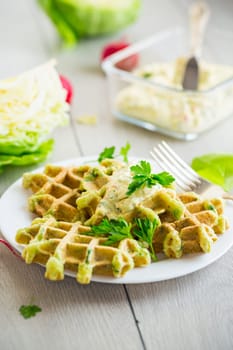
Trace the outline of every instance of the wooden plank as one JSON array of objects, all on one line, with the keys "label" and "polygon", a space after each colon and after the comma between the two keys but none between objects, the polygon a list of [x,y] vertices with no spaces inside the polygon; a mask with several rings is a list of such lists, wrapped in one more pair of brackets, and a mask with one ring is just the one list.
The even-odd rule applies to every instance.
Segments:
[{"label": "wooden plank", "polygon": [[[191,349],[216,350],[221,348],[228,349],[233,348],[232,325],[232,315],[233,303],[229,291],[232,287],[232,279],[228,279],[232,274],[232,266],[233,250],[231,249],[226,255],[212,265],[200,271],[178,279],[150,284],[127,286],[138,323],[148,349],[169,349],[180,350]],[[232,153],[232,145],[231,134],[226,130],[231,130],[233,126],[232,117],[212,130],[204,134],[197,140],[187,143],[168,139],[169,144],[182,155],[185,160],[190,161],[196,155],[200,155],[204,153],[225,152]],[[212,23],[218,24],[232,31],[232,3],[225,1],[221,5],[216,1],[211,1],[213,17]],[[186,1],[179,1],[176,5],[181,14],[188,10]],[[221,145],[215,140],[224,140]]]},{"label": "wooden plank", "polygon": [[[120,286],[93,283],[87,286],[81,286],[72,278],[66,277],[63,282],[52,282],[44,279],[44,268],[36,265],[28,266],[0,247],[0,272],[1,276],[0,285],[1,290],[0,303],[1,316],[0,321],[0,345],[2,349],[46,349],[51,346],[57,349],[107,349],[142,349],[140,341],[126,297],[124,289]],[[42,312],[38,313],[35,317],[28,320],[23,319],[18,310],[21,305],[27,305],[32,303],[42,307]]]},{"label": "wooden plank", "polygon": [[[133,316],[123,287],[92,283],[90,286],[80,286],[73,278],[68,278],[62,283],[52,283],[43,279],[44,269],[38,266],[28,266],[9,253],[4,246],[0,246],[1,259],[0,260],[1,286],[0,307],[0,329],[5,330],[1,332],[0,341],[0,348],[5,349],[38,349],[52,347],[58,349],[87,349],[91,348],[114,349],[122,348],[127,349],[142,349],[141,342]],[[16,74],[49,58],[49,53],[44,50],[46,46],[38,33],[40,28],[36,27],[36,18],[31,16],[32,12],[36,17],[35,4],[21,0],[16,2],[11,1],[7,2],[7,8],[2,4],[0,11],[4,9],[4,20],[0,22],[0,32],[3,33],[5,25],[8,31],[6,42],[3,34],[0,38],[0,42],[4,44],[4,63],[1,67],[0,75],[5,77],[12,74]],[[75,157],[79,155],[79,149],[70,125],[56,130],[53,135],[56,142],[55,149],[50,161],[56,161]],[[23,168],[8,168],[0,177],[0,187],[1,193],[5,189],[24,172],[35,167],[27,167]],[[24,320],[18,311],[20,305],[34,303],[42,307],[42,312],[32,319]],[[13,8],[14,8],[15,17],[19,16],[24,19],[17,32],[13,23],[17,18],[9,19]],[[15,55],[11,59],[7,61],[9,55]],[[124,322],[128,327],[123,327]]]},{"label": "wooden plank", "polygon": [[22,0],[17,1],[17,5],[13,0],[1,1],[0,8],[1,12],[0,13],[1,17],[0,26],[1,29],[0,34],[0,51],[1,55],[0,78],[13,76],[31,68],[38,64],[43,63],[46,58],[45,52],[41,48],[41,40],[39,36],[30,12],[30,6],[28,6],[28,1]]},{"label": "wooden plank", "polygon": [[[228,277],[231,273],[230,263],[231,253],[228,253],[228,258],[224,257],[221,261],[200,272],[180,279],[152,284],[127,286],[127,290],[144,340],[147,348],[152,349],[156,348],[163,349],[195,349],[199,348],[208,350],[210,348],[219,349],[223,343],[223,348],[230,349],[232,345],[232,330],[231,323],[232,303],[229,296],[229,286]],[[204,134],[195,141],[187,143],[142,130],[136,127],[128,125],[113,119],[107,104],[107,88],[105,78],[100,72],[98,57],[104,43],[103,40],[85,43],[78,48],[76,60],[69,58],[65,55],[61,58],[61,64],[71,69],[70,77],[74,77],[74,70],[79,73],[77,79],[73,79],[77,96],[74,119],[80,115],[91,114],[96,114],[98,119],[96,126],[76,124],[76,131],[80,138],[84,154],[95,154],[99,152],[106,146],[114,145],[119,149],[127,140],[133,145],[131,154],[147,158],[149,149],[155,144],[163,139],[169,142],[174,149],[181,154],[184,159],[189,162],[196,155],[200,155],[204,152],[219,152],[219,144],[216,140],[225,139],[221,147],[221,152],[232,152],[232,142],[230,134],[225,130],[232,130],[233,120],[229,119],[218,127]],[[131,38],[140,38],[149,29],[151,35],[151,29],[154,23],[156,28],[162,28],[162,19],[167,14],[166,24],[186,25],[188,21],[186,15],[187,8],[178,3],[164,2],[157,1],[149,4],[144,13],[152,12],[156,14],[156,20],[150,21],[151,17],[147,16],[140,19],[140,28],[142,32],[138,32],[139,27],[132,28],[129,32]],[[224,268],[224,277],[220,274]],[[223,295],[228,295],[228,299],[224,299]],[[216,275],[221,281],[216,282]],[[106,96],[106,102],[102,97]],[[226,310],[230,310],[226,316]],[[221,291],[222,282],[224,286]]]},{"label": "wooden plank", "polygon": [[[220,2],[217,0],[208,0],[210,1],[206,1],[210,9],[210,16],[208,26],[211,28],[215,28],[219,30],[228,31],[232,32],[232,22],[233,4],[231,0],[224,0]],[[178,0],[177,3],[177,7],[182,10],[183,10],[187,13],[188,13],[190,5],[194,2],[191,0]]]},{"label": "wooden plank", "polygon": [[[100,65],[100,59],[101,51],[105,44],[111,41],[119,39],[121,34],[117,34],[110,37],[98,38],[98,40],[90,40],[85,42],[81,42],[71,53],[67,52],[60,53],[59,58],[59,66],[64,73],[69,77],[73,84],[75,93],[73,115],[75,130],[82,146],[84,155],[97,154],[106,146],[115,145],[119,148],[128,141],[132,144],[132,155],[147,156],[150,148],[154,143],[162,139],[162,136],[125,123],[114,119],[111,112],[109,102],[108,87],[106,79]],[[124,32],[124,36],[131,42],[135,42],[146,37],[159,30],[164,29],[165,23],[163,19],[166,14],[172,12],[173,15],[169,17],[170,26],[183,23],[185,22],[177,7],[168,0],[162,1],[149,1],[147,0],[143,6],[143,10],[138,22],[134,25],[130,27]],[[98,118],[96,125],[82,125],[77,123],[77,118],[88,115],[94,115]],[[153,16],[148,16],[152,8]]]},{"label": "wooden plank", "polygon": [[233,308],[233,304],[230,291],[233,287],[232,275],[232,268],[233,250],[231,249],[226,255],[212,265],[200,271],[178,279],[150,284],[127,286],[141,331],[148,349],[165,349],[184,350],[188,348],[191,350],[198,349],[207,350],[232,349],[233,343],[233,325],[232,320]]},{"label": "wooden plank", "polygon": [[54,145],[54,149],[47,159],[42,163],[33,165],[23,166],[9,166],[5,167],[3,172],[0,175],[0,195],[14,182],[19,178],[26,172],[31,171],[40,167],[43,167],[46,163],[58,162],[63,160],[76,158],[80,156],[80,153],[77,147],[73,133],[70,124],[66,126],[57,128],[51,136],[55,141]]},{"label": "wooden plank", "polygon": [[[1,18],[0,25],[0,46],[1,54],[0,79],[13,76],[19,74],[40,64],[45,62],[51,58],[46,51],[45,47],[42,43],[42,38],[35,24],[34,17],[31,15],[35,9],[35,4],[28,5],[28,2],[23,0],[17,2],[17,6],[13,0],[1,2],[0,7]],[[55,139],[54,149],[50,157],[44,163],[57,161],[76,157],[80,155],[71,126],[71,125],[57,128],[51,136]],[[11,184],[25,172],[32,170],[43,165],[39,165],[16,167],[7,167],[0,176],[0,195]],[[15,30],[15,24],[19,18],[27,18],[27,20],[21,22],[18,30]]]},{"label": "wooden plank", "polygon": [[[59,349],[67,348],[142,349],[142,344],[133,317],[135,313],[144,340],[148,349],[156,347],[160,349],[207,349],[232,349],[232,303],[231,298],[232,282],[229,278],[232,274],[232,250],[218,262],[202,271],[177,280],[145,285],[127,286],[131,310],[123,287],[94,283],[89,286],[79,286],[74,279],[68,278],[62,283],[51,283],[43,278],[43,268],[38,266],[27,266],[23,263],[19,262],[2,247],[0,247],[1,294],[0,299],[0,326],[2,330],[0,338],[0,347],[12,349],[35,349],[46,348],[50,345]],[[75,98],[73,112],[73,119],[83,114],[97,114],[98,122],[96,126],[90,126],[76,124],[74,129],[66,128],[59,129],[54,133],[57,144],[51,160],[62,160],[80,154],[72,132],[75,131],[81,146],[81,154],[98,154],[105,146],[114,144],[119,148],[128,140],[132,145],[132,154],[142,157],[147,156],[149,148],[162,139],[166,139],[188,162],[197,154],[219,150],[219,140],[224,140],[221,150],[232,152],[231,133],[227,130],[232,130],[233,120],[229,120],[192,143],[177,141],[113,120],[107,104],[106,84],[105,79],[99,68],[99,54],[104,44],[113,38],[106,38],[80,43],[76,50],[64,52],[58,50],[54,34],[46,19],[37,11],[33,2],[10,0],[1,5],[0,37],[2,65],[0,73],[1,77],[17,73],[50,57],[51,53],[59,60],[59,70],[71,79],[75,87]],[[184,6],[169,0],[145,0],[142,15],[138,23],[125,31],[131,40],[135,41],[159,29],[185,22]],[[34,303],[42,307],[42,312],[30,320],[23,320],[17,311],[21,304]],[[1,191],[8,186],[23,170],[8,169],[0,179]],[[38,29],[46,20],[47,24],[42,36],[38,37]],[[215,8],[223,13],[221,23],[225,23],[224,4]],[[18,18],[25,18],[17,31],[13,24],[18,22]],[[112,37],[119,38],[121,33]],[[227,22],[230,26],[229,16]]]}]

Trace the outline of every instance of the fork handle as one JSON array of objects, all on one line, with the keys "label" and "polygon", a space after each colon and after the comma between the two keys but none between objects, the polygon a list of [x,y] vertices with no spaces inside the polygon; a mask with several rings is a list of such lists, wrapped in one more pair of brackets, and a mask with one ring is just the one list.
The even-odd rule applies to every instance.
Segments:
[{"label": "fork handle", "polygon": [[229,200],[233,200],[233,195],[232,195],[228,193],[224,193],[222,196],[223,198]]},{"label": "fork handle", "polygon": [[[207,186],[209,187],[205,190],[200,192],[197,191],[197,193],[202,193],[200,194],[206,198],[220,197],[227,200],[233,200],[233,195],[230,194],[224,191],[220,186],[216,185],[210,185],[212,186]],[[195,192],[195,189],[194,190]]]},{"label": "fork handle", "polygon": [[201,51],[204,34],[210,14],[209,6],[203,1],[198,1],[191,6],[190,13],[190,23],[191,37],[191,41],[190,56],[194,56],[197,58],[199,58],[201,54]]}]

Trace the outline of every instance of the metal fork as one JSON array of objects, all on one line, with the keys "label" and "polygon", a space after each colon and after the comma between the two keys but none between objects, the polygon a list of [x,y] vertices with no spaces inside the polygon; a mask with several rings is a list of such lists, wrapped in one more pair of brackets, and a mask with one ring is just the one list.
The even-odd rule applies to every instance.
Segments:
[{"label": "metal fork", "polygon": [[221,196],[227,199],[233,200],[233,196],[224,192],[224,190],[218,186],[214,185],[208,181],[202,178],[179,156],[171,149],[165,141],[160,142],[150,153],[152,157],[162,169],[168,171],[174,176],[176,180],[177,190],[180,192],[193,191],[199,194],[204,194],[210,196]]}]

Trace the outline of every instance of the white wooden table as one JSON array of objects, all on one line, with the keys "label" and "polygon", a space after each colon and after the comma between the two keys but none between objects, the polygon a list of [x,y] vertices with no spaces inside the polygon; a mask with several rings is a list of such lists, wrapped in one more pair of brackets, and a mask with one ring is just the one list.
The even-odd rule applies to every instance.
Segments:
[{"label": "white wooden table", "polygon": [[[149,284],[127,285],[115,285],[92,283],[87,286],[78,285],[75,280],[68,277],[62,282],[53,283],[44,279],[44,269],[38,265],[29,266],[15,258],[4,246],[0,246],[0,350],[23,349],[28,350],[57,349],[155,349],[194,350],[198,349],[211,350],[220,349],[229,350],[233,348],[233,249],[229,250],[221,259],[205,269],[178,279]],[[6,77],[24,71],[53,57],[57,57],[59,71],[70,78],[75,87],[75,97],[73,105],[73,118],[86,114],[96,114],[99,122],[94,126],[76,124],[58,129],[54,134],[56,144],[51,161],[57,161],[84,155],[98,154],[104,147],[113,145],[120,147],[128,140],[132,146],[131,154],[144,157],[148,155],[148,150],[163,138],[168,141],[188,162],[195,156],[211,152],[233,152],[232,132],[233,128],[233,117],[194,141],[187,143],[175,140],[114,120],[108,108],[106,92],[106,80],[99,67],[99,54],[104,44],[113,38],[102,38],[83,42],[74,50],[63,52],[58,48],[57,37],[49,21],[38,9],[34,1],[22,0],[1,0],[0,5],[0,77]],[[187,24],[186,13],[190,1],[180,0],[145,0],[143,10],[139,21],[124,32],[130,41],[135,41],[166,27],[181,24]],[[233,31],[233,4],[231,0],[211,0],[212,14],[211,24]],[[8,168],[0,177],[0,192],[2,193],[24,172],[32,167],[25,168]],[[41,306],[42,312],[35,317],[25,321],[18,312],[19,306],[31,302]],[[114,38],[118,38],[124,34],[117,34]]]}]

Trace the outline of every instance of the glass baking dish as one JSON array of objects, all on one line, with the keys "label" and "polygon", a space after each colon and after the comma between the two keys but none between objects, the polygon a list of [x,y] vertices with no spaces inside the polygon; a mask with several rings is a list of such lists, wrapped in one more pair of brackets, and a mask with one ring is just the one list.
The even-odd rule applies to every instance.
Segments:
[{"label": "glass baking dish", "polygon": [[[206,65],[210,63],[213,74],[219,74],[218,66],[222,75],[214,78],[210,87],[195,91],[184,90],[179,86],[173,86],[166,82],[156,80],[156,76],[148,80],[148,74],[141,74],[155,62],[162,65],[177,61],[178,58],[187,57],[189,50],[189,39],[187,30],[180,28],[174,28],[157,34],[118,52],[103,61],[102,67],[107,76],[111,107],[113,115],[119,119],[138,126],[183,140],[193,140],[201,133],[211,128],[233,114],[233,51],[230,46],[233,41],[233,33],[216,29],[208,30],[205,37],[201,59]],[[139,55],[139,66],[137,71],[127,72],[117,67],[122,60],[128,59],[135,54]]]}]

